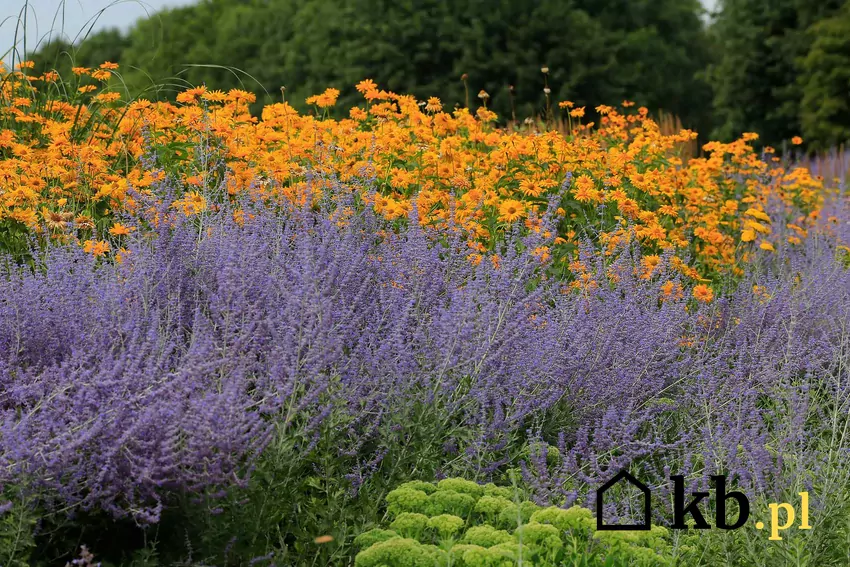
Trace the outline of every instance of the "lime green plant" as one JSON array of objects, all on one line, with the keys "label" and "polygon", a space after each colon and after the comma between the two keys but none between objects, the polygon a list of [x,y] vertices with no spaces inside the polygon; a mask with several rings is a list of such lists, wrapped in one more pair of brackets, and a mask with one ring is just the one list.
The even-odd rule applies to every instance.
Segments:
[{"label": "lime green plant", "polygon": [[585,567],[644,566],[661,566],[678,564],[670,533],[662,526],[653,526],[647,531],[597,531],[595,519],[589,510],[576,506],[566,509],[555,507],[541,507],[529,501],[521,501],[513,490],[491,484],[482,485],[463,479],[443,479],[436,484],[419,481],[404,483],[386,495],[388,528],[376,528],[360,534],[354,541],[359,550],[354,567],[512,567],[516,566],[539,567],[570,565]]}]

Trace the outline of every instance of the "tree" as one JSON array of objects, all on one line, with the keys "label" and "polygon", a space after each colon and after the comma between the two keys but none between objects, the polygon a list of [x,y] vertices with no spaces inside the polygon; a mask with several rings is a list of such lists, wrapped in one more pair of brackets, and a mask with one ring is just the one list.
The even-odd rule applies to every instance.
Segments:
[{"label": "tree", "polygon": [[[286,86],[287,100],[303,110],[305,98],[332,86],[343,91],[338,104],[344,108],[363,102],[353,85],[366,77],[375,80],[383,88],[424,98],[438,95],[448,109],[468,98],[460,75],[467,74],[470,103],[476,104],[479,89],[490,93],[489,106],[507,119],[515,105],[519,119],[546,111],[542,67],[549,67],[550,105],[567,98],[579,105],[615,104],[626,98],[645,105],[681,115],[688,125],[699,126],[708,114],[709,87],[696,76],[709,58],[699,0],[362,0],[202,0],[196,4],[164,10],[138,22],[126,37],[114,39],[123,48],[119,62],[133,94],[167,99],[188,84],[220,89],[239,87],[258,92],[261,103],[280,99],[280,86]],[[512,101],[508,86],[514,85]]]},{"label": "tree", "polygon": [[618,85],[619,95],[654,109],[662,109],[680,117],[687,126],[707,135],[711,124],[711,87],[702,75],[711,60],[711,52],[708,35],[701,17],[704,11],[699,0],[581,0],[580,4],[607,32],[605,43],[612,46],[616,63],[609,81]]},{"label": "tree", "polygon": [[48,70],[56,70],[66,79],[72,75],[71,67],[95,67],[106,61],[119,62],[128,43],[126,37],[117,29],[107,29],[88,35],[80,45],[75,45],[63,38],[52,38],[41,46],[35,52],[27,54],[27,58],[35,62],[34,74],[39,75]]},{"label": "tree", "polygon": [[127,39],[127,46],[122,55],[121,63],[126,81],[135,96],[144,93],[147,98],[159,99],[170,98],[188,86],[209,82],[222,82],[215,70],[190,67],[194,63],[210,63],[214,61],[213,36],[217,24],[215,17],[217,11],[225,12],[226,2],[203,1],[194,5],[166,9],[147,18],[140,19],[131,30]]},{"label": "tree", "polygon": [[800,109],[803,88],[799,80],[801,72],[801,61],[809,51],[813,38],[807,31],[817,21],[835,14],[846,0],[822,0],[818,2],[802,0],[722,0],[718,17],[711,30],[720,52],[719,60],[708,72],[715,89],[714,110],[718,126],[712,136],[727,140],[749,130],[758,133],[765,144],[778,145],[801,132]]},{"label": "tree", "polygon": [[803,135],[814,149],[824,149],[850,141],[850,1],[836,16],[819,21],[808,30],[812,40],[811,48],[802,63],[802,81],[801,122]]}]

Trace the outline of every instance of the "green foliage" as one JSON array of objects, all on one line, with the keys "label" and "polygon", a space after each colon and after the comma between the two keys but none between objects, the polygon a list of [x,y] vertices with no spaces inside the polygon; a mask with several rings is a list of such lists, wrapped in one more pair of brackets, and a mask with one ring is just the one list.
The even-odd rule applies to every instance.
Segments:
[{"label": "green foliage", "polygon": [[28,55],[28,59],[32,60],[35,64],[33,75],[37,76],[49,70],[57,70],[62,77],[67,79],[73,76],[72,67],[85,67],[94,68],[107,61],[118,63],[122,62],[123,53],[129,44],[128,38],[117,29],[106,29],[85,36],[83,40],[75,44],[63,38],[52,39],[40,46],[38,50]]},{"label": "green foliage", "polygon": [[[721,565],[732,567],[772,567],[782,565],[790,565],[812,567],[843,567],[847,565],[848,551],[850,547],[850,494],[848,490],[846,470],[843,465],[838,469],[829,464],[822,474],[823,480],[810,487],[799,485],[792,487],[768,500],[762,497],[751,501],[751,508],[754,518],[740,529],[732,530],[713,530],[681,532],[677,535],[677,551],[683,559],[682,564]],[[780,532],[781,541],[768,541],[769,529],[758,530],[753,524],[757,519],[769,523],[767,511],[769,502],[799,502],[797,491],[810,490],[823,498],[823,508],[811,516],[812,530],[802,530],[793,528]],[[831,486],[827,478],[833,478],[837,483]]]},{"label": "green foliage", "polygon": [[470,495],[474,498],[480,498],[484,491],[482,486],[474,482],[468,480],[455,478],[454,478],[440,480],[437,485],[437,490],[445,492],[453,492]]},{"label": "green foliage", "polygon": [[501,511],[495,525],[502,527],[516,526],[521,523],[525,523],[529,522],[532,515],[539,510],[539,506],[529,501],[524,501],[518,504],[513,504]]},{"label": "green foliage", "polygon": [[464,527],[465,521],[460,517],[448,514],[443,514],[428,519],[428,527],[436,530],[440,537],[444,539],[454,536],[458,532]]},{"label": "green foliage", "polygon": [[758,0],[720,0],[714,23],[706,30],[699,0],[542,0],[520,3],[510,0],[409,0],[402,2],[359,0],[203,0],[192,5],[165,9],[141,20],[126,34],[113,29],[89,34],[74,46],[65,39],[49,41],[28,57],[36,61],[36,72],[56,67],[65,77],[72,66],[94,66],[105,60],[121,62],[122,73],[116,82],[128,95],[167,100],[187,86],[204,84],[213,89],[243,88],[259,94],[254,111],[264,104],[279,101],[284,85],[286,100],[304,112],[306,98],[331,86],[342,90],[338,105],[344,110],[364,102],[352,86],[364,78],[374,79],[383,88],[424,98],[438,95],[447,107],[476,103],[479,90],[489,92],[488,106],[506,119],[549,114],[562,99],[590,107],[628,100],[681,117],[685,126],[726,141],[750,130],[759,133],[763,142],[775,146],[801,133],[815,150],[848,140],[847,31],[848,0],[779,0],[766,4]]},{"label": "green foliage", "polygon": [[500,497],[505,499],[509,499],[513,496],[513,492],[507,488],[498,486],[492,483],[488,483],[483,486],[485,496]]},{"label": "green foliage", "polygon": [[7,486],[5,490],[0,490],[0,564],[9,567],[22,567],[27,566],[30,555],[36,544],[33,533],[37,523],[38,516],[28,500],[21,498],[21,493]]},{"label": "green foliage", "polygon": [[436,491],[436,487],[432,483],[416,480],[414,481],[409,481],[399,485],[398,489],[405,489],[405,488],[419,491],[427,493],[425,494],[430,494]]},{"label": "green foliage", "polygon": [[221,45],[217,47],[217,40],[223,40],[216,33],[216,16],[223,16],[228,3],[203,1],[195,5],[166,9],[136,23],[126,39],[127,47],[123,50],[120,62],[125,69],[125,79],[133,95],[148,90],[147,97],[160,100],[169,99],[188,86],[208,83],[212,88],[222,82],[220,89],[234,85],[230,77],[222,81],[226,72],[219,68],[190,67],[190,63],[207,64],[231,61],[231,57],[223,58],[221,51],[239,41],[239,37],[256,36],[253,32],[249,34],[243,32],[230,37]]},{"label": "green foliage", "polygon": [[376,528],[359,534],[353,541],[355,547],[362,549],[370,547],[375,544],[386,541],[390,539],[400,537],[395,531],[378,528]]},{"label": "green foliage", "polygon": [[471,512],[475,504],[475,497],[468,494],[456,492],[449,490],[440,490],[430,495],[426,510],[430,515],[451,514],[462,517],[467,517]]},{"label": "green foliage", "polygon": [[9,218],[0,219],[0,251],[8,253],[7,260],[11,257],[17,262],[21,263],[26,262],[31,260],[31,256],[30,251],[32,243],[28,230],[25,224],[14,219]]},{"label": "green foliage", "polygon": [[474,526],[470,527],[463,537],[462,542],[483,547],[491,547],[499,544],[508,542],[514,539],[506,530],[498,530],[492,526],[486,525]]},{"label": "green foliage", "polygon": [[567,531],[586,535],[592,533],[595,529],[596,522],[589,510],[578,506],[574,506],[568,509],[557,508],[551,507],[540,510],[531,515],[530,521],[542,524],[550,524],[562,531]]},{"label": "green foliage", "polygon": [[396,565],[400,567],[432,567],[436,565],[445,564],[443,552],[434,546],[424,545],[413,539],[405,538],[394,538],[376,544],[366,549],[357,555],[355,562],[355,567],[386,567]]},{"label": "green foliage", "polygon": [[404,537],[418,538],[422,532],[427,529],[429,521],[429,517],[419,513],[403,512],[398,515],[394,521],[390,524],[390,528]]},{"label": "green foliage", "polygon": [[[825,0],[817,2],[806,0],[778,0],[768,3],[757,0],[722,0],[718,17],[710,29],[720,54],[715,64],[709,69],[708,76],[714,89],[714,113],[717,127],[712,136],[724,140],[730,140],[743,132],[757,132],[765,144],[778,145],[801,133],[803,116],[809,124],[806,134],[815,145],[829,144],[829,132],[823,132],[817,122],[829,120],[834,109],[818,116],[810,110],[800,108],[806,92],[810,93],[808,106],[814,106],[817,94],[835,88],[834,78],[816,76],[818,67],[825,63],[824,56],[835,47],[835,40],[828,39],[831,34],[838,34],[843,24],[839,22],[817,23],[834,15],[846,4],[846,0]],[[828,34],[816,48],[814,44],[821,33]]]},{"label": "green foliage", "polygon": [[[356,557],[355,566],[408,567],[431,561],[431,565],[463,567],[491,567],[580,565],[585,567],[622,565],[651,566],[674,565],[677,557],[682,556],[683,547],[674,548],[670,533],[663,527],[655,526],[649,531],[596,532],[594,519],[590,511],[577,506],[567,509],[553,507],[541,508],[529,502],[513,502],[506,497],[514,494],[511,490],[493,485],[482,486],[464,479],[451,478],[425,488],[425,482],[407,483],[389,493],[387,499],[390,508],[398,509],[400,504],[419,510],[399,512],[390,525],[390,530],[372,529],[355,538],[355,544],[362,549]],[[474,506],[466,519],[457,516],[433,515],[429,511],[435,501],[462,496],[473,499]],[[494,517],[501,517],[514,519],[502,528],[493,522]]]},{"label": "green foliage", "polygon": [[512,501],[502,496],[497,496],[485,495],[478,500],[473,511],[485,517],[490,521],[495,521],[501,514],[505,510],[515,506]]},{"label": "green foliage", "polygon": [[487,548],[475,545],[463,546],[458,546],[459,550],[454,553],[452,558],[456,565],[467,567],[511,567],[516,564],[519,556],[518,547],[514,544],[502,544]]},{"label": "green foliage", "polygon": [[832,17],[819,21],[808,30],[812,43],[809,52],[802,61],[802,75],[801,124],[803,137],[813,143],[811,147],[821,150],[850,141],[850,2],[847,2],[842,10]]},{"label": "green foliage", "polygon": [[[476,95],[482,89],[491,94],[489,105],[504,118],[546,114],[556,101],[569,99],[580,105],[616,104],[625,98],[681,116],[688,126],[699,128],[705,123],[710,89],[697,75],[707,62],[709,53],[699,0],[535,0],[519,3],[512,0],[409,0],[402,2],[359,0],[204,0],[192,5],[166,9],[139,21],[126,36],[107,31],[89,37],[75,52],[77,63],[93,64],[94,55],[120,60],[131,94],[168,99],[187,84],[204,84],[213,89],[243,88],[259,93],[257,105],[280,99],[280,86],[286,86],[286,99],[303,111],[305,98],[332,86],[341,90],[340,106],[347,107],[364,102],[352,86],[364,78],[373,78],[383,88],[420,97],[439,96],[447,107],[477,102]],[[38,59],[52,59],[57,52],[75,51],[66,45],[45,47]],[[548,102],[543,91],[546,85],[552,91]],[[547,78],[540,73],[543,66],[550,68]]]},{"label": "green foliage", "polygon": [[388,514],[395,516],[405,512],[415,512],[419,510],[425,511],[429,502],[429,495],[423,491],[411,488],[399,488],[394,490],[387,495],[388,509]]}]

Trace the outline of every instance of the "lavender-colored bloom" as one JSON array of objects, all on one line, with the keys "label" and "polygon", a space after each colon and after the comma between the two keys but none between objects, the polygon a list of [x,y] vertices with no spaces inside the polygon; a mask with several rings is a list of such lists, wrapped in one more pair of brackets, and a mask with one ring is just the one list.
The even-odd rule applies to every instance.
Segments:
[{"label": "lavender-colored bloom", "polygon": [[828,394],[846,406],[850,274],[835,261],[831,242],[814,237],[798,248],[779,247],[772,260],[754,261],[739,288],[711,305],[686,309],[686,299],[662,300],[661,284],[680,277],[667,266],[651,281],[638,277],[639,252],[626,248],[616,257],[602,257],[586,247],[580,254],[599,284],[585,293],[562,293],[563,281],[541,278],[540,261],[529,252],[546,241],[541,234],[513,234],[500,252],[500,267],[488,261],[472,266],[464,239],[452,235],[440,242],[412,218],[408,229],[376,239],[382,221],[367,212],[342,227],[327,214],[295,209],[272,212],[256,207],[240,227],[227,209],[169,226],[163,222],[153,235],[133,234],[121,265],[96,260],[76,248],[49,247],[38,270],[9,268],[0,280],[0,481],[23,484],[46,499],[44,505],[97,508],[144,523],[156,522],[175,492],[219,491],[246,481],[257,458],[273,439],[290,438],[306,456],[323,440],[332,417],[339,456],[355,463],[348,477],[354,489],[379,470],[387,453],[408,429],[391,427],[405,411],[433,414],[433,451],[469,474],[484,478],[511,464],[517,444],[535,436],[560,449],[557,463],[532,454],[523,470],[541,500],[576,499],[618,467],[641,466],[656,479],[700,461],[704,477],[722,469],[734,472],[740,484],[769,492],[783,468],[808,466],[818,456],[807,444],[823,424],[812,396]]}]

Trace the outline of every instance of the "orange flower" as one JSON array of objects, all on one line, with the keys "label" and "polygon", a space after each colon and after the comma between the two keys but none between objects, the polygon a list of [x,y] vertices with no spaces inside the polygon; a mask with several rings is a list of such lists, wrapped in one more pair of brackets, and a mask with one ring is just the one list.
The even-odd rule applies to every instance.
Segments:
[{"label": "orange flower", "polygon": [[368,116],[367,112],[361,108],[357,107],[352,107],[349,112],[350,118],[354,120],[359,121],[365,120]]},{"label": "orange flower", "polygon": [[314,95],[306,99],[306,104],[314,104],[320,108],[326,108],[334,106],[339,96],[340,92],[338,89],[333,88],[329,88],[319,95]]},{"label": "orange flower", "polygon": [[95,101],[103,103],[109,103],[114,102],[120,99],[121,94],[114,92],[108,93],[101,93],[95,96],[94,99]]},{"label": "orange flower", "polygon": [[73,220],[76,224],[77,228],[85,230],[90,229],[94,229],[94,224],[93,220],[89,217],[85,215],[79,215]]},{"label": "orange flower", "polygon": [[83,245],[84,252],[89,253],[96,257],[103,256],[110,250],[110,246],[108,242],[100,240],[98,241],[86,240]]},{"label": "orange flower", "polygon": [[705,303],[709,303],[713,300],[714,294],[713,290],[705,284],[697,284],[693,289],[692,293],[694,298],[699,301]]},{"label": "orange flower", "polygon": [[426,111],[435,113],[442,111],[442,104],[439,98],[435,97],[431,97],[427,99],[427,103],[425,106]]},{"label": "orange flower", "polygon": [[549,247],[545,246],[536,247],[532,252],[532,255],[536,257],[540,262],[544,263],[549,260],[551,256]]},{"label": "orange flower", "polygon": [[598,200],[599,194],[594,182],[589,176],[583,174],[576,179],[573,184],[572,192],[577,200],[581,202],[586,202]]},{"label": "orange flower", "polygon": [[670,299],[677,300],[682,299],[683,295],[683,289],[681,284],[668,280],[661,286],[661,290],[663,295],[662,299],[666,300]]},{"label": "orange flower", "polygon": [[[226,174],[215,204],[200,192],[186,193],[173,205],[177,213],[191,216],[218,206],[218,200],[251,200],[255,203],[313,205],[330,192],[329,178],[360,192],[359,178],[378,177],[386,194],[374,199],[375,210],[387,220],[406,217],[416,202],[422,226],[455,229],[479,243],[502,239],[506,226],[543,208],[541,196],[556,193],[558,229],[549,236],[558,246],[549,251],[559,262],[579,230],[598,235],[597,246],[605,255],[629,241],[622,226],[631,224],[645,258],[670,250],[670,267],[698,284],[705,277],[737,277],[752,248],[777,245],[763,240],[776,231],[763,206],[769,199],[802,211],[798,220],[778,209],[776,218],[794,222],[789,243],[802,242],[821,214],[826,182],[806,169],[775,163],[752,149],[753,133],[729,143],[709,142],[703,146],[704,155],[691,159],[682,156],[698,154],[692,131],[665,134],[643,107],[628,116],[609,106],[598,106],[601,125],[576,127],[573,136],[536,127],[533,120],[522,130],[492,125],[493,113],[485,108],[446,110],[435,96],[419,104],[413,97],[380,90],[372,79],[357,84],[370,109],[355,108],[340,120],[301,115],[287,102],[265,105],[259,117],[251,114],[252,94],[234,89],[226,93],[195,87],[177,95],[178,104],[137,100],[118,110],[116,93],[92,91],[94,104],[84,105],[39,93],[20,72],[0,82],[0,114],[7,115],[5,130],[0,130],[0,184],[3,188],[0,216],[20,221],[40,237],[60,237],[70,232],[94,242],[105,235],[122,236],[123,224],[114,224],[113,209],[147,216],[153,227],[169,219],[146,201],[158,199],[160,175],[141,160],[153,135],[161,146],[178,148],[171,163],[178,186],[215,188],[219,170],[196,170],[196,149],[202,147]],[[74,73],[106,79],[116,66],[107,62],[94,69],[75,67]],[[337,103],[340,91],[330,89],[310,99],[324,109]],[[575,203],[606,203],[606,215],[583,215]],[[69,136],[75,123],[92,125],[84,140]],[[567,171],[577,173],[567,195],[558,194]],[[558,105],[578,119],[586,111],[565,100]],[[98,208],[98,227],[84,212]],[[489,212],[501,221],[495,228],[487,222]],[[536,221],[525,224],[531,230],[544,230]],[[645,265],[638,273],[659,273]]]},{"label": "orange flower", "polygon": [[103,81],[107,80],[113,75],[110,71],[103,69],[95,70],[91,73],[92,78]]},{"label": "orange flower", "polygon": [[109,229],[109,233],[115,236],[119,236],[128,235],[137,229],[134,227],[130,227],[126,226],[119,222],[117,222]]},{"label": "orange flower", "polygon": [[57,231],[64,231],[68,224],[69,219],[64,214],[52,211],[47,211],[43,210],[43,215],[45,223],[50,230]]},{"label": "orange flower", "polygon": [[523,217],[525,213],[525,208],[522,202],[512,199],[506,199],[499,204],[499,220],[507,223],[511,223]]},{"label": "orange flower", "polygon": [[186,216],[190,216],[198,214],[207,209],[206,199],[197,191],[188,192],[183,199],[175,201],[172,206],[177,209],[182,211]]},{"label": "orange flower", "polygon": [[639,276],[643,279],[649,279],[660,263],[660,257],[657,255],[648,255],[641,258],[641,262],[643,269],[643,273]]},{"label": "orange flower", "polygon": [[370,79],[364,79],[357,84],[355,88],[359,92],[364,94],[368,92],[377,91],[377,86],[375,82]]},{"label": "orange flower", "polygon": [[520,182],[519,190],[526,196],[535,197],[541,196],[545,189],[540,184],[531,179],[525,179]]},{"label": "orange flower", "polygon": [[204,94],[207,90],[205,86],[201,86],[188,89],[185,91],[177,95],[176,100],[178,102],[186,104],[191,104],[197,101],[198,98]]}]

